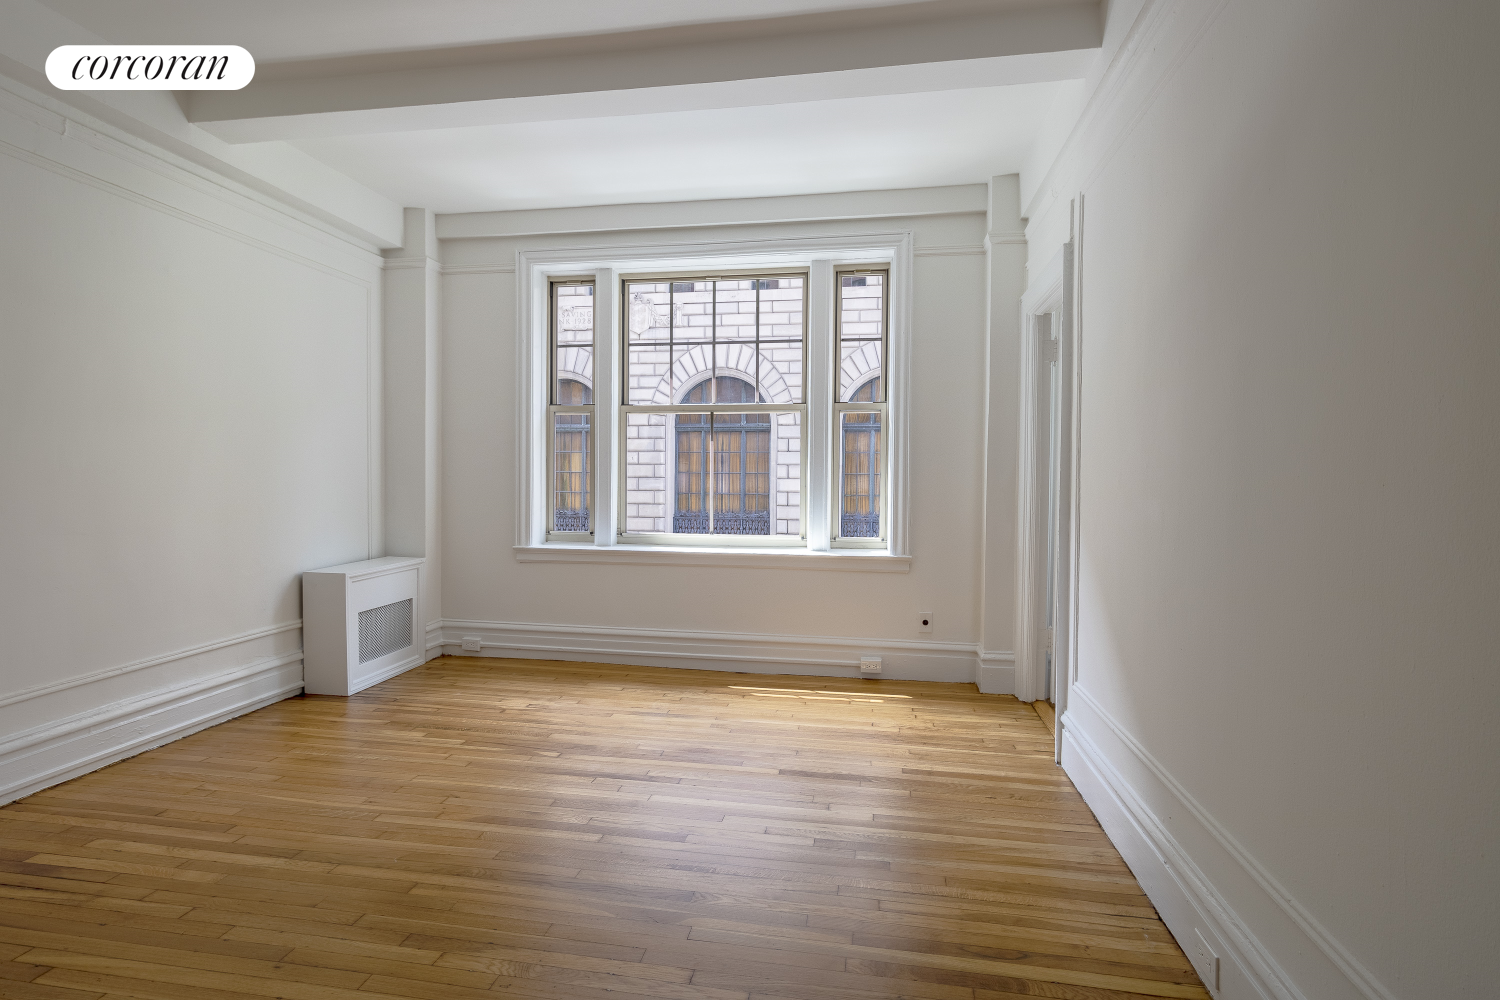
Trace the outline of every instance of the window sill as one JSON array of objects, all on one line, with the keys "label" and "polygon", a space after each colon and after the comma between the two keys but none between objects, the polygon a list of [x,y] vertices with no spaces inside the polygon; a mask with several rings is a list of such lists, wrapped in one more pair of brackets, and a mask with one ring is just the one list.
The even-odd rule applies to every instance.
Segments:
[{"label": "window sill", "polygon": [[518,562],[575,563],[824,570],[854,572],[909,573],[912,557],[894,555],[882,550],[840,550],[811,552],[803,549],[759,549],[623,545],[607,546],[550,543],[542,545],[514,546]]}]

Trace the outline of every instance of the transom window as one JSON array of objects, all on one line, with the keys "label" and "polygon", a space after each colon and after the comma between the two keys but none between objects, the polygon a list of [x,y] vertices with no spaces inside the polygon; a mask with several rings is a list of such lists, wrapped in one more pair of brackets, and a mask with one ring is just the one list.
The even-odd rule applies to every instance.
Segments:
[{"label": "transom window", "polygon": [[[618,279],[618,336],[595,328],[596,281],[584,277],[550,282],[547,537],[560,541],[593,536],[598,505],[608,502],[619,540],[636,543],[806,545],[810,483],[814,476],[833,487],[821,489],[829,541],[857,548],[884,545],[888,450],[885,446],[888,273],[883,269],[832,271],[833,324],[820,328],[821,384],[810,394],[822,409],[816,423],[830,445],[816,450],[822,467],[809,469],[809,270],[713,275],[643,275]],[[604,425],[613,439],[615,489],[600,488],[596,441],[595,354],[607,344],[612,358],[604,370],[617,415]]]}]

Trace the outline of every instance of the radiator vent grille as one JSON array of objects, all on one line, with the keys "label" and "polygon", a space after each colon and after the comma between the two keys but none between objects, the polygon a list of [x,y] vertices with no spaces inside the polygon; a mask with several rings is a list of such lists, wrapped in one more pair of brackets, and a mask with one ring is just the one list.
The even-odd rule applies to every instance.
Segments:
[{"label": "radiator vent grille", "polygon": [[410,646],[412,641],[413,599],[407,599],[371,609],[359,613],[359,663],[365,663]]}]

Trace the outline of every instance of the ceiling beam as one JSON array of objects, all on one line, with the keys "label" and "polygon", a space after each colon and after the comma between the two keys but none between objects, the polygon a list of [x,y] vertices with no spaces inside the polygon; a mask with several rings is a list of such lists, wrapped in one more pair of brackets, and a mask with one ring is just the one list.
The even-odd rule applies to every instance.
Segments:
[{"label": "ceiling beam", "polygon": [[1080,77],[1102,44],[1102,15],[1097,0],[927,0],[895,6],[468,47],[266,64],[243,91],[194,91],[187,99],[187,119],[228,142],[242,142],[760,105],[1037,82]]}]

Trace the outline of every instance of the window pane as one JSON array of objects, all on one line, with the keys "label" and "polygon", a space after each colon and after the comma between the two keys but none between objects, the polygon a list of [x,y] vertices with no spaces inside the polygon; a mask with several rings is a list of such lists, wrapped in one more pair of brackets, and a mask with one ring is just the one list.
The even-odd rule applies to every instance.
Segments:
[{"label": "window pane", "polygon": [[627,355],[627,403],[631,405],[659,405],[673,402],[671,395],[670,367],[671,351],[667,343],[642,342],[629,344]]},{"label": "window pane", "polygon": [[757,293],[755,280],[720,280],[715,283],[716,289],[715,295],[716,339],[720,341],[733,340],[755,340],[757,331]]},{"label": "window pane", "polygon": [[770,414],[717,414],[713,414],[713,508],[712,533],[717,534],[742,535],[767,535],[771,533],[771,491],[772,419]]},{"label": "window pane", "polygon": [[840,336],[844,339],[880,339],[884,333],[884,306],[885,276],[881,274],[841,275],[840,288]]},{"label": "window pane", "polygon": [[553,509],[552,526],[555,531],[590,531],[591,455],[591,436],[590,415],[579,413],[554,413],[553,440]]},{"label": "window pane", "polygon": [[800,412],[773,414],[771,488],[773,502],[771,533],[778,536],[798,537],[802,534],[801,517],[801,446],[802,424]]},{"label": "window pane", "polygon": [[761,397],[766,403],[803,403],[802,369],[803,365],[803,342],[799,339],[790,341],[770,342],[761,341],[758,358],[759,362],[758,375]]},{"label": "window pane", "polygon": [[839,538],[878,538],[881,534],[879,521],[881,493],[882,447],[881,413],[876,412],[846,412],[841,415],[840,479],[841,487]]},{"label": "window pane", "polygon": [[[886,278],[885,274],[841,274],[839,285],[839,401],[852,401],[857,392],[882,374],[885,327],[885,308]],[[882,381],[871,386],[876,395],[871,401],[884,401]]]},{"label": "window pane", "polygon": [[732,404],[762,402],[767,401],[759,398],[755,387],[757,380],[757,356],[754,341],[747,343],[722,343],[715,345],[715,363],[714,396],[711,402]]},{"label": "window pane", "polygon": [[707,343],[674,346],[672,350],[672,362],[669,378],[656,392],[662,403],[712,403],[712,376],[714,356],[714,345]]},{"label": "window pane", "polygon": [[554,347],[553,368],[553,402],[566,403],[562,396],[562,383],[571,382],[591,389],[593,382],[593,284],[588,284],[553,285],[553,339]]},{"label": "window pane", "polygon": [[758,280],[760,340],[797,339],[803,338],[803,310],[804,278],[798,276]]},{"label": "window pane", "polygon": [[674,419],[674,443],[673,512],[670,530],[675,533],[705,534],[710,530],[709,500],[711,416],[707,414],[677,414]]},{"label": "window pane", "polygon": [[625,499],[624,524],[626,532],[664,532],[668,530],[667,502],[668,492],[668,422],[672,419],[669,414],[626,414]]},{"label": "window pane", "polygon": [[672,297],[672,339],[676,342],[711,340],[713,335],[713,281],[675,281],[671,283]]},{"label": "window pane", "polygon": [[637,414],[626,414],[626,531],[686,534],[801,536],[801,415],[797,413],[709,413]]},{"label": "window pane", "polygon": [[883,343],[879,341],[842,342],[840,346],[838,399],[842,402],[879,402],[884,400],[880,393],[883,389],[882,380]]},{"label": "window pane", "polygon": [[664,282],[631,282],[626,285],[625,296],[628,319],[629,340],[633,342],[642,341],[664,341],[670,339],[671,309],[669,285]]}]

